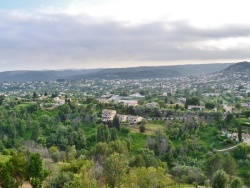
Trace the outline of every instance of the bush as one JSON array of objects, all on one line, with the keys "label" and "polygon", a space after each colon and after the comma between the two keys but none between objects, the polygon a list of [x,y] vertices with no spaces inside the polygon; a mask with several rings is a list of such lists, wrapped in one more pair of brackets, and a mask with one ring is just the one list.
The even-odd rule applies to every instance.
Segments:
[{"label": "bush", "polygon": [[2,154],[3,155],[5,155],[10,156],[11,154],[11,150],[9,149],[3,149]]},{"label": "bush", "polygon": [[97,140],[96,135],[97,134],[93,134],[88,137],[87,138],[87,142],[90,143],[96,142],[96,138]]},{"label": "bush", "polygon": [[232,180],[230,187],[233,188],[242,188],[244,184],[243,183],[240,178],[236,177]]},{"label": "bush", "polygon": [[130,133],[130,129],[126,127],[122,127],[121,129],[121,133],[126,134]]},{"label": "bush", "polygon": [[227,139],[227,143],[230,144],[234,143],[233,142],[233,140],[229,139]]},{"label": "bush", "polygon": [[144,133],[146,131],[146,127],[143,125],[141,125],[139,129],[140,129],[140,133]]}]

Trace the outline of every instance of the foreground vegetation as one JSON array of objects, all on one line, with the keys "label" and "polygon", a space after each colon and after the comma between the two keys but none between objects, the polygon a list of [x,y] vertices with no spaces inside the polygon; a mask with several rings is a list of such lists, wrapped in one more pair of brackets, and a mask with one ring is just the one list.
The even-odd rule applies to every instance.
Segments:
[{"label": "foreground vegetation", "polygon": [[[92,98],[86,98],[81,101],[81,105],[76,105],[76,100],[66,100],[65,104],[56,108],[48,109],[42,108],[36,100],[30,102],[14,99],[2,101],[0,108],[0,153],[0,186],[4,188],[14,188],[22,185],[24,181],[29,181],[34,188],[43,186],[48,188],[95,187],[194,187],[198,185],[224,188],[223,187],[229,185],[233,187],[242,187],[243,183],[249,185],[250,174],[249,147],[244,143],[239,143],[221,135],[221,128],[245,132],[249,129],[245,112],[237,116],[229,116],[223,121],[221,113],[205,112],[188,112],[183,108],[175,107],[171,109],[160,110],[160,108],[142,108],[143,100],[138,108],[112,103],[102,104]],[[113,122],[103,123],[101,119],[101,112],[103,108],[114,109],[123,113],[153,117],[150,121],[145,118],[139,125],[130,125]],[[177,118],[183,115],[191,117],[186,119],[163,120],[159,118],[173,116],[174,113]],[[217,153],[218,149],[226,148],[239,144],[235,149]],[[194,102],[197,98],[189,99]]]}]

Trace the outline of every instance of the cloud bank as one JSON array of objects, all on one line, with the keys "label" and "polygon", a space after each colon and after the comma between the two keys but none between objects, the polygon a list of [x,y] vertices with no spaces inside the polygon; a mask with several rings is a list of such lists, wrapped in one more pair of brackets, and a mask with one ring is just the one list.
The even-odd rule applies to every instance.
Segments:
[{"label": "cloud bank", "polygon": [[0,10],[0,27],[0,71],[18,69],[53,69],[78,68],[119,67],[146,65],[160,65],[176,62],[176,63],[185,61],[192,62],[225,62],[250,59],[250,24],[227,24],[219,26],[209,27],[200,27],[187,20],[150,20],[136,24],[129,24],[125,21],[118,21],[114,19],[102,19],[83,13],[75,15],[52,9],[45,9],[47,10],[29,12],[22,10]]}]

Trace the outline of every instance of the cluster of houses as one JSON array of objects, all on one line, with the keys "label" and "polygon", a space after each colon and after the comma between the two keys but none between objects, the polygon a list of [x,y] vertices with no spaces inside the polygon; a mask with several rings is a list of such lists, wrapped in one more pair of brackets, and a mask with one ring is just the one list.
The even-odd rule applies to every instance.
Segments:
[{"label": "cluster of houses", "polygon": [[56,97],[54,99],[54,106],[60,106],[64,104],[65,104],[65,99],[64,98]]},{"label": "cluster of houses", "polygon": [[138,100],[134,100],[130,97],[124,97],[117,95],[113,95],[112,97],[108,99],[104,98],[102,98],[98,99],[99,102],[104,103],[114,102],[119,103],[123,103],[125,107],[126,106],[137,106],[138,104]]},{"label": "cluster of houses", "polygon": [[246,108],[250,109],[250,102],[246,103],[241,103],[241,106]]},{"label": "cluster of houses", "polygon": [[116,113],[116,110],[103,109],[102,112],[102,121],[104,122],[113,121],[114,117],[117,115],[118,118],[120,123],[127,122],[132,125],[134,125],[142,121],[142,117],[138,116],[127,115],[119,114]]},{"label": "cluster of houses", "polygon": [[223,115],[223,119],[225,119],[226,118],[228,114],[232,114],[235,113],[233,114],[240,113],[241,113],[241,110],[237,109],[232,106],[223,105],[224,112]]},{"label": "cluster of houses", "polygon": [[[226,130],[222,130],[222,136],[225,136],[230,139],[235,141],[239,141],[238,134],[237,132],[231,133],[230,132]],[[250,134],[248,133],[242,133],[242,141],[248,145],[250,146]]]}]

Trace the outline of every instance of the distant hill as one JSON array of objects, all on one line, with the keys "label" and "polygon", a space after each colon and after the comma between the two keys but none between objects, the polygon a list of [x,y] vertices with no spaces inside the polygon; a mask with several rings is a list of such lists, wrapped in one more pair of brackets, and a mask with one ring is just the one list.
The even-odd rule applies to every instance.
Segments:
[{"label": "distant hill", "polygon": [[88,74],[75,76],[74,78],[79,79],[83,78],[84,79],[91,79],[95,78],[108,79],[137,79],[152,78],[156,78],[175,77],[179,77],[183,75],[178,71],[172,68],[158,67],[139,67],[133,68],[135,67],[131,68],[126,68],[108,69],[104,69],[97,72]]},{"label": "distant hill", "polygon": [[99,69],[84,69],[80,70],[52,70],[32,71],[27,70],[21,71],[10,71],[0,72],[0,82],[20,82],[39,81],[54,81],[58,79],[66,79],[74,75],[82,75],[93,72],[99,71]]},{"label": "distant hill", "polygon": [[207,74],[223,70],[227,68],[230,64],[198,64],[196,65],[189,65],[167,66],[149,66],[141,67],[119,68],[97,69],[86,69],[64,70],[49,70],[33,71],[29,70],[21,71],[12,71],[0,72],[0,82],[15,82],[44,81],[54,81],[58,79],[91,79],[95,78],[108,79],[134,79],[157,78],[166,78],[186,76]]},{"label": "distant hill", "polygon": [[241,62],[231,65],[223,71],[238,72],[242,72],[243,70],[243,72],[247,70],[250,70],[250,62],[244,61],[246,62]]},{"label": "distant hill", "polygon": [[211,73],[223,70],[232,64],[199,64],[195,65],[189,65],[167,66],[156,66],[138,67],[122,68],[104,69],[100,70],[100,71],[88,74],[75,76],[71,78],[73,79],[91,79],[95,78],[108,79],[136,79],[157,78],[169,78],[173,77],[190,76],[194,75],[193,76]]}]

